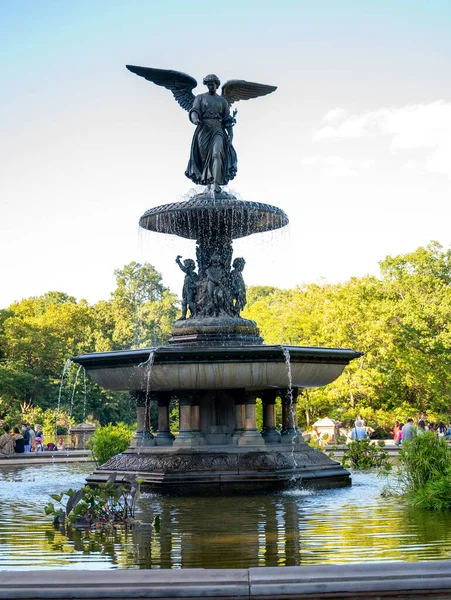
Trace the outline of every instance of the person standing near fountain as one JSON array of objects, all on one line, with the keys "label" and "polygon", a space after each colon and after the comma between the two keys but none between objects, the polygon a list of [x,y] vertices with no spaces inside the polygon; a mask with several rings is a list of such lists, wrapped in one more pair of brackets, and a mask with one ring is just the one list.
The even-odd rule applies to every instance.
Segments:
[{"label": "person standing near fountain", "polygon": [[409,441],[413,439],[415,432],[415,428],[413,422],[413,418],[408,418],[406,423],[402,428],[402,438],[403,442],[405,441]]},{"label": "person standing near fountain", "polygon": [[354,428],[351,431],[351,439],[359,441],[365,440],[367,437],[367,433],[362,421],[361,420],[357,420],[356,419]]},{"label": "person standing near fountain", "polygon": [[22,426],[23,435],[25,442],[25,447],[24,445],[25,451],[26,453],[31,451],[31,448],[33,444],[35,436],[35,432],[31,429],[31,427],[29,423],[23,423]]},{"label": "person standing near fountain", "polygon": [[25,451],[25,441],[18,427],[14,427],[13,432],[14,444],[15,448],[15,453],[24,453]]},{"label": "person standing near fountain", "polygon": [[9,457],[15,454],[14,447],[14,439],[10,432],[10,427],[8,423],[5,423],[3,426],[4,434],[0,438],[0,457]]}]

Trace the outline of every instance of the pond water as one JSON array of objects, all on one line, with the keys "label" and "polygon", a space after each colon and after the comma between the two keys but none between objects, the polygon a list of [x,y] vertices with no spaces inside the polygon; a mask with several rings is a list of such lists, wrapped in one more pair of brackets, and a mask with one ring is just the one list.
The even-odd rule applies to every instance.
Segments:
[{"label": "pond water", "polygon": [[377,561],[447,560],[451,558],[451,515],[415,510],[405,506],[398,498],[381,498],[380,491],[385,483],[371,473],[353,473],[353,487],[316,491],[296,490],[264,496],[191,498],[173,498],[144,494],[139,502],[138,525],[128,532],[120,531],[102,537],[99,533],[67,533],[53,527],[51,518],[44,515],[43,507],[49,500],[49,494],[83,486],[86,475],[93,469],[89,465],[60,464],[26,467],[0,467],[0,569],[77,568],[101,569],[124,568],[244,568],[256,566],[275,566]]}]

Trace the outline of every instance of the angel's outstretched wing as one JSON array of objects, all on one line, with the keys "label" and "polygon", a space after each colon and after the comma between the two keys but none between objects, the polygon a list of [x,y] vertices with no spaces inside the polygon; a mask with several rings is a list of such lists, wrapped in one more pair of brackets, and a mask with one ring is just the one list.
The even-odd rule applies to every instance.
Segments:
[{"label": "angel's outstretched wing", "polygon": [[197,81],[192,77],[184,73],[172,70],[168,70],[126,65],[126,68],[132,72],[150,81],[171,91],[178,104],[184,109],[189,111],[192,107],[195,97],[192,91],[197,85]]},{"label": "angel's outstretched wing", "polygon": [[246,100],[266,95],[275,91],[278,87],[246,81],[244,80],[228,80],[222,87],[222,96],[226,98],[229,104],[241,100]]}]

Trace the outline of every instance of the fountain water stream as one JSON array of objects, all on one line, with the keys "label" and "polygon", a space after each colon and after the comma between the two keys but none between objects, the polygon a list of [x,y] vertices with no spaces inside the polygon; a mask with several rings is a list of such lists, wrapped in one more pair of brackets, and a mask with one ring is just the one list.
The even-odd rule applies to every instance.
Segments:
[{"label": "fountain water stream", "polygon": [[76,389],[77,384],[80,371],[84,368],[80,364],[77,370],[73,386],[72,393],[70,399],[69,413],[69,417],[72,417],[73,406]]},{"label": "fountain water stream", "polygon": [[83,368],[83,391],[84,395],[83,400],[83,410],[82,421],[85,422],[87,417],[86,413],[87,405],[87,387],[86,374],[86,370],[87,369]]},{"label": "fountain water stream", "polygon": [[[282,348],[282,350],[287,368],[287,376],[288,382],[287,393],[287,397],[289,404],[289,418],[292,429],[291,443],[292,451],[292,459],[295,469],[297,469],[298,465],[295,454],[295,446],[299,439],[299,433],[295,416],[296,407],[293,400],[293,386],[292,379],[291,360],[290,353],[288,348]],[[293,482],[297,480],[295,473],[293,473],[292,480]]]},{"label": "fountain water stream", "polygon": [[57,402],[57,406],[55,420],[55,438],[58,434],[58,421],[60,412],[62,393],[65,376],[70,367],[72,363],[71,359],[67,359],[64,365],[60,383]]}]

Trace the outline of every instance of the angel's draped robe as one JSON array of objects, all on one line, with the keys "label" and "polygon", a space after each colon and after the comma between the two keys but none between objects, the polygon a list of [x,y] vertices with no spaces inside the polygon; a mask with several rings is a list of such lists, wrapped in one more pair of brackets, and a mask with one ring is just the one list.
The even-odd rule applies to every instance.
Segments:
[{"label": "angel's draped robe", "polygon": [[225,185],[236,176],[237,168],[237,155],[232,145],[228,141],[225,128],[232,125],[232,118],[230,114],[228,101],[222,96],[205,93],[197,96],[190,111],[190,117],[192,121],[192,113],[196,112],[199,116],[201,122],[197,126],[193,137],[189,162],[185,174],[189,178],[196,184],[207,185],[214,183],[213,164],[214,159],[213,149],[218,138],[223,141],[216,144],[216,148],[220,147],[221,173],[219,185]]}]

